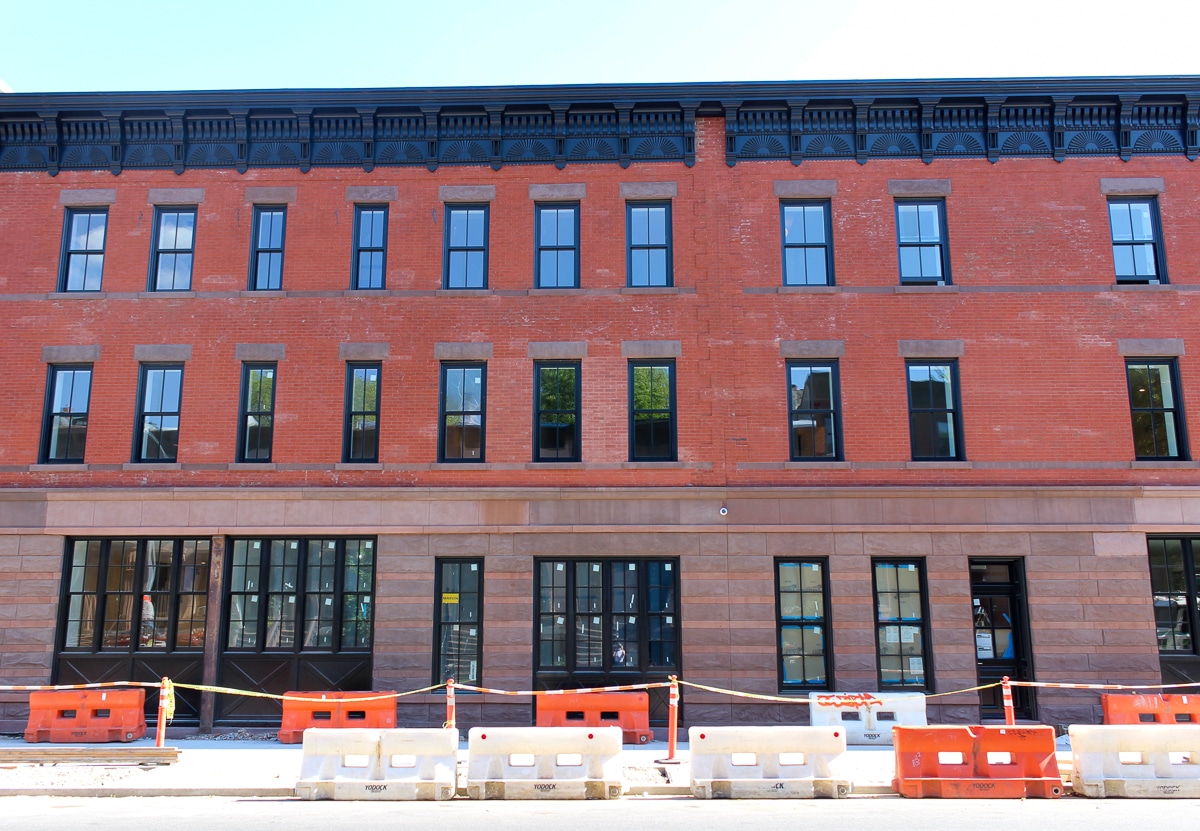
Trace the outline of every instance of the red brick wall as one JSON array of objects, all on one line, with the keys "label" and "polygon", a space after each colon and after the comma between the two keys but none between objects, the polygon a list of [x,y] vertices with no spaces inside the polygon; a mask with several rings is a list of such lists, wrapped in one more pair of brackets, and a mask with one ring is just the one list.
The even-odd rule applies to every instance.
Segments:
[{"label": "red brick wall", "polygon": [[[971,160],[808,161],[725,164],[721,119],[698,123],[696,164],[525,166],[426,169],[191,171],[76,172],[0,174],[0,447],[0,486],[393,484],[505,486],[1200,483],[1200,469],[1134,469],[1129,408],[1118,338],[1189,337],[1200,300],[1179,287],[1195,284],[1200,261],[1200,180],[1183,157],[1104,158]],[[910,468],[907,399],[897,340],[962,339],[965,351],[959,362],[966,457],[976,468]],[[845,340],[840,364],[846,467],[787,469],[788,445],[784,367],[778,340]],[[532,341],[584,341],[582,469],[552,470],[531,467]],[[438,368],[432,345],[440,341],[493,342],[488,371],[487,470],[465,465],[436,469]],[[833,213],[837,292],[744,293],[781,284],[777,179],[836,179]],[[681,340],[677,369],[679,465],[621,466],[628,459],[626,340]],[[36,470],[46,376],[42,345],[98,344],[86,459],[92,470]],[[183,470],[121,469],[130,457],[138,376],[134,344],[192,344],[185,374],[179,460]],[[897,293],[896,230],[888,179],[951,179],[946,202],[954,288]],[[1163,177],[1167,188],[1159,200],[1171,287],[1115,288],[1103,177]],[[625,281],[625,211],[618,184],[631,181],[673,181],[674,293],[621,294]],[[533,294],[533,211],[529,183],[587,183],[581,217],[582,291]],[[488,294],[440,296],[443,229],[439,185],[492,184]],[[342,341],[388,341],[392,351],[382,365],[381,470],[340,470],[344,372],[337,346]],[[223,469],[236,458],[240,365],[234,354],[237,343],[287,343],[277,378],[275,463],[304,469]],[[201,296],[144,295],[154,213],[146,196],[150,187],[202,187],[192,286]],[[117,188],[118,200],[110,208],[102,298],[55,294],[63,224],[63,188]],[[299,196],[288,209],[284,289],[328,296],[246,296],[251,208],[243,199],[245,186],[291,186]],[[344,199],[347,185],[396,185],[400,194],[389,215],[388,294],[338,295],[349,286],[353,205]],[[1200,390],[1200,371],[1186,355],[1179,361],[1185,404]]]}]

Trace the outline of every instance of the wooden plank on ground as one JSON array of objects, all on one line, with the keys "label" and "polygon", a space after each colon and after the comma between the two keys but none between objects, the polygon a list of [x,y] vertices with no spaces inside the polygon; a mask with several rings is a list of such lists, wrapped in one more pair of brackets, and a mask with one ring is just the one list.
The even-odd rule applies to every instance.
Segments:
[{"label": "wooden plank on ground", "polygon": [[68,746],[32,746],[25,748],[0,748],[0,764],[119,764],[142,765],[168,765],[179,761],[179,748],[167,747],[118,747],[102,746],[90,747]]}]

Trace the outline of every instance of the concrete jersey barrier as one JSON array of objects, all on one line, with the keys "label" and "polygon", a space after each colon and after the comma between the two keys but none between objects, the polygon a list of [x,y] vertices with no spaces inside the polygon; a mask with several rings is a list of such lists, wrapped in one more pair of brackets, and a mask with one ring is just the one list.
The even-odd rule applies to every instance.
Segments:
[{"label": "concrete jersey barrier", "polygon": [[847,795],[852,787],[848,781],[832,779],[830,762],[847,750],[846,735],[840,728],[792,726],[755,727],[692,727],[688,730],[691,767],[691,789],[693,797],[700,799],[725,798],[789,798],[838,797]]},{"label": "concrete jersey barrier", "polygon": [[566,727],[494,728],[472,728],[468,735],[469,758],[467,780],[468,796],[472,799],[609,799],[621,797],[624,789],[620,759],[622,747],[622,730],[618,726],[585,728]]},{"label": "concrete jersey barrier", "polygon": [[456,796],[457,730],[439,728],[417,729],[309,728],[303,732],[303,753],[301,775],[296,787],[297,796],[306,799],[414,801],[419,800],[447,800]]}]

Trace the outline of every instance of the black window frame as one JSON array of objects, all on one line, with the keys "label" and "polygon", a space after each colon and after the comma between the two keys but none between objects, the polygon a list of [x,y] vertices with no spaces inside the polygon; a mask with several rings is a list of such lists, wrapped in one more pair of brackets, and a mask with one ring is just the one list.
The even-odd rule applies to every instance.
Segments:
[{"label": "black window frame", "polygon": [[[379,560],[376,536],[265,535],[231,538],[227,540],[221,614],[220,649],[224,654],[257,655],[372,654],[374,642],[375,613]],[[332,584],[329,591],[313,590],[312,544],[316,544],[323,552],[331,542],[333,551]],[[370,574],[368,591],[361,591],[361,562],[351,589],[347,590],[348,574],[347,555],[352,542],[357,552],[370,551]],[[290,637],[286,631],[287,616],[278,615],[279,628],[274,633],[277,643],[271,646],[272,596],[280,597],[279,608],[292,608]],[[320,644],[311,647],[307,642],[314,623],[318,640],[322,634],[322,626],[327,626],[331,645],[327,648]],[[235,611],[251,608],[255,608],[249,645],[245,626],[235,629],[235,623],[252,619],[244,613],[235,619]],[[272,580],[272,572],[277,568],[272,558],[275,543],[283,544],[284,562],[278,569],[278,580]],[[309,617],[308,600],[317,597],[317,612],[327,609],[331,612],[329,619]],[[347,619],[347,598],[355,598],[356,608],[367,616]],[[289,546],[298,551],[289,575],[286,556]],[[251,566],[249,554],[256,542],[259,547],[259,563]],[[354,626],[354,644],[346,646],[347,622]],[[244,564],[239,564],[238,546],[244,544],[247,554]],[[367,628],[365,642],[359,642],[358,636],[363,625]],[[257,578],[250,586],[247,577],[256,571]],[[323,575],[318,564],[317,574],[318,584]],[[335,600],[331,603],[320,603],[322,599]]]},{"label": "black window frame", "polygon": [[[388,204],[356,204],[353,230],[351,274],[351,289],[366,291],[387,290],[387,248],[389,209]],[[377,245],[363,245],[362,235],[364,213],[382,212],[382,238]],[[363,285],[363,277],[362,262],[363,254],[373,256],[378,255],[380,260],[379,275],[379,285]]]},{"label": "black window frame", "polygon": [[[778,690],[782,693],[834,689],[833,667],[833,642],[831,620],[829,565],[829,557],[781,557],[775,557],[774,564]],[[795,682],[786,681],[786,664],[789,653],[785,652],[784,634],[787,629],[802,629],[811,626],[820,627],[822,642],[821,662],[824,681],[809,684],[805,671],[805,681]],[[821,616],[785,615],[783,601],[784,589],[782,567],[795,565],[802,571],[806,566],[819,565],[821,572]],[[788,592],[803,595],[809,593],[799,587],[799,592]],[[799,655],[802,660],[810,656],[802,651]]]},{"label": "black window frame", "polygon": [[[443,289],[472,291],[487,290],[489,286],[489,278],[488,274],[489,260],[490,203],[446,203],[444,217],[443,268]],[[455,213],[475,211],[483,211],[483,240],[481,245],[470,245],[469,240],[469,216],[468,221],[467,242],[462,245],[452,245],[452,225]],[[477,286],[468,285],[470,270],[469,264],[470,254],[482,252],[482,284]],[[453,285],[452,262],[456,253],[466,254],[468,258],[463,275],[464,285]]]},{"label": "black window frame", "polygon": [[[949,250],[946,202],[945,198],[915,198],[911,199],[896,199],[894,207],[896,227],[900,285],[932,286],[937,285],[952,285],[950,254]],[[933,242],[923,240],[904,242],[901,230],[901,207],[915,207],[919,209],[925,206],[932,206],[937,209],[939,241]],[[932,279],[921,274],[914,277],[905,275],[904,266],[904,253],[906,249],[919,249],[937,247],[941,273],[940,278]]]},{"label": "black window frame", "polygon": [[[575,289],[580,287],[580,218],[581,208],[579,202],[537,202],[535,206],[534,237],[535,244],[534,261],[534,288],[539,289]],[[543,240],[542,231],[543,212],[570,210],[572,214],[572,227],[573,241],[570,245],[556,244],[548,244]],[[570,284],[564,284],[559,276],[558,265],[555,266],[555,276],[560,279],[553,285],[543,285],[543,253],[571,251],[573,257]]]},{"label": "black window frame", "polygon": [[[199,656],[204,650],[207,627],[208,590],[212,580],[212,541],[210,537],[165,536],[161,537],[71,537],[66,540],[55,644],[58,652],[70,655],[88,654],[171,653],[190,653]],[[158,576],[158,568],[147,570],[147,563],[152,545],[171,544],[168,585],[148,583]],[[115,587],[113,546],[120,543],[124,554],[132,545],[133,563],[127,570],[134,583],[124,586],[118,564]],[[114,597],[119,605],[122,598],[127,598],[127,618],[116,617],[116,624],[126,623],[124,630],[116,629],[116,643],[108,643],[107,624],[114,621],[110,602]],[[188,543],[194,544],[194,554],[203,553],[202,585],[197,586],[195,560],[189,574],[185,556]],[[91,643],[82,643],[83,627],[90,619]],[[163,643],[159,643],[157,621],[166,619]],[[187,619],[182,618],[183,598],[192,598]],[[82,573],[75,568],[77,552],[84,556]],[[73,622],[82,630],[74,639],[69,636]],[[153,613],[155,622],[147,631],[146,622],[147,612]],[[180,633],[186,636],[186,645],[179,644]],[[82,608],[88,605],[92,607],[87,618]],[[119,643],[123,630],[128,641],[124,644]],[[94,565],[88,566],[89,558],[94,552]],[[166,601],[167,614],[163,615],[163,597]],[[188,573],[193,579],[184,581]],[[152,642],[145,642],[148,633]]]},{"label": "black window frame", "polygon": [[[679,559],[672,557],[568,557],[535,557],[533,568],[534,576],[533,665],[535,676],[553,675],[628,674],[638,676],[675,672],[682,666],[681,576]],[[618,640],[613,621],[614,617],[620,617],[612,600],[616,591],[613,566],[634,564],[637,577],[637,629],[638,647],[635,666],[628,664],[628,650],[622,651],[619,664],[614,641]],[[600,617],[599,664],[579,663],[580,649],[576,617]],[[580,609],[578,570],[581,566],[600,566],[598,588],[602,609]],[[543,566],[559,566],[564,574],[562,608],[554,608],[557,585],[543,582]],[[669,586],[652,582],[651,566],[659,566],[659,576],[668,572],[673,575]],[[563,637],[543,638],[543,623],[559,627]],[[543,644],[560,644],[562,648],[551,647],[551,663],[543,663]],[[661,634],[667,626],[671,627],[671,638],[652,637],[656,632]],[[660,656],[667,655],[671,660],[655,661],[655,643]],[[563,663],[554,663],[555,657],[561,654]],[[653,609],[655,596],[659,599],[658,608]],[[564,619],[562,624],[555,624],[558,618]],[[623,602],[622,613],[627,613]]]},{"label": "black window frame", "polygon": [[[926,564],[924,558],[882,557],[871,559],[871,579],[875,613],[873,619],[875,632],[878,690],[905,690],[935,692],[933,659],[934,652],[931,641],[930,611]],[[915,566],[918,576],[920,617],[915,624],[921,636],[921,653],[923,682],[919,683],[884,683],[883,646],[888,640],[884,628],[897,627],[897,641],[902,651],[904,640],[903,626],[914,627],[913,619],[901,617],[884,619],[880,614],[880,590],[877,569],[879,565],[892,566]],[[901,652],[899,657],[918,657]],[[902,680],[905,673],[902,662],[901,673]]]},{"label": "black window frame", "polygon": [[[485,462],[486,454],[486,409],[487,387],[487,361],[445,361],[440,364],[438,448],[438,462],[450,464],[480,464]],[[478,369],[480,373],[480,398],[477,410],[447,410],[448,370]],[[453,417],[469,417],[477,416],[479,420],[479,457],[475,458],[460,456],[447,456],[447,419]],[[465,447],[464,443],[460,440],[460,448]],[[462,404],[467,403],[464,395]]]},{"label": "black window frame", "polygon": [[[148,281],[147,290],[151,292],[176,292],[191,291],[195,270],[195,261],[196,239],[198,232],[198,210],[196,206],[155,206]],[[191,246],[186,248],[165,248],[160,245],[161,228],[164,217],[168,215],[184,215],[189,213],[192,218],[192,231]],[[176,285],[174,267],[172,273],[173,278],[171,287],[159,287],[158,280],[161,259],[165,256],[179,256],[186,254],[189,258],[187,285],[182,287]]]},{"label": "black window frame", "polygon": [[[630,462],[676,462],[678,457],[678,403],[676,387],[676,360],[672,359],[646,359],[630,360],[628,368],[628,410],[629,458]],[[668,421],[670,452],[665,455],[642,456],[637,453],[637,422],[639,413],[661,413],[668,412]],[[667,368],[669,372],[669,400],[667,408],[655,407],[639,409],[635,408],[637,370],[645,368]]]},{"label": "black window frame", "polygon": [[[820,360],[808,361],[796,359],[787,361],[785,367],[787,390],[788,428],[790,460],[794,462],[836,462],[843,460],[842,421],[841,416],[839,370],[837,360]],[[828,368],[830,372],[830,393],[831,397],[829,409],[818,409],[814,407],[794,407],[795,399],[793,393],[792,376],[793,370],[805,369]],[[814,432],[816,418],[822,415],[829,417],[833,432],[833,454],[806,454],[800,452],[800,443],[797,431],[797,426],[800,416],[808,415],[814,424]],[[813,444],[814,450],[816,445],[814,436]]]},{"label": "black window frame", "polygon": [[[1185,461],[1189,459],[1186,421],[1177,358],[1138,358],[1130,357],[1125,360],[1127,388],[1129,396],[1135,456],[1137,461]],[[1152,399],[1150,406],[1139,407],[1136,402],[1132,369],[1144,366],[1147,370],[1147,378],[1154,383],[1149,371],[1150,367],[1166,367],[1168,380],[1171,386],[1171,397],[1174,402],[1174,407],[1154,406]],[[1157,447],[1156,429],[1152,421],[1156,413],[1169,414],[1174,424],[1177,452],[1148,455],[1139,452],[1139,412],[1151,417],[1151,442]]]},{"label": "black window frame", "polygon": [[[39,460],[43,464],[84,464],[86,453],[86,437],[90,412],[90,394],[94,381],[94,366],[90,363],[72,363],[68,364],[52,364],[48,366]],[[72,373],[71,383],[72,387],[69,397],[70,408],[65,411],[55,410],[54,405],[57,398],[59,378],[66,373]],[[88,372],[88,383],[83,410],[77,411],[73,409],[76,399],[75,385],[77,381],[74,373]],[[56,421],[65,417],[71,422],[66,428],[66,454],[51,455],[56,445],[55,436],[58,431]],[[78,455],[71,455],[70,451],[78,430],[82,431],[81,447]],[[82,414],[82,427],[76,423]]]},{"label": "black window frame", "polygon": [[[581,458],[581,362],[565,360],[549,360],[534,362],[533,435],[533,463],[579,462]],[[543,370],[568,370],[574,371],[573,393],[575,405],[573,409],[557,407],[543,409]],[[550,426],[544,419],[545,413],[570,414],[573,418],[573,428],[557,426],[549,427],[557,434],[569,431],[574,452],[566,456],[560,455],[543,457],[543,452],[548,449],[543,445],[543,428]]]},{"label": "black window frame", "polygon": [[[274,422],[278,375],[277,362],[243,362],[240,398],[240,414],[238,436],[238,463],[255,464],[271,462],[273,456],[274,438]],[[271,385],[269,407],[264,410],[261,399],[262,379],[259,379],[259,402],[251,402],[253,373],[271,371]],[[268,436],[265,457],[262,450],[264,432]],[[254,454],[249,451],[252,435],[256,438]],[[264,417],[270,421],[268,429],[264,431],[262,422]],[[256,418],[256,426],[251,429],[250,418]]]},{"label": "black window frame", "polygon": [[[184,363],[169,362],[165,363],[143,363],[139,365],[139,378],[133,452],[131,462],[139,464],[173,464],[178,462],[178,439],[182,426],[182,391],[185,367]],[[147,382],[149,378],[149,373],[158,371],[179,371],[179,394],[178,409],[174,410],[161,409],[152,411],[146,409]],[[172,415],[177,419],[175,450],[175,455],[171,457],[148,457],[144,455],[144,438],[146,431],[147,419],[155,417],[162,418]]]},{"label": "black window frame", "polygon": [[[962,409],[957,359],[910,359],[905,361],[905,384],[908,401],[908,414],[912,462],[930,461],[939,462],[962,461],[966,459],[963,435]],[[914,408],[910,372],[912,367],[949,367],[952,404],[951,408],[928,407]],[[950,423],[954,429],[952,437],[954,453],[950,455],[918,455],[918,448],[916,418],[917,414],[947,414],[951,416]]]},{"label": "black window frame", "polygon": [[[1169,657],[1200,656],[1200,640],[1196,637],[1200,629],[1200,574],[1197,570],[1197,564],[1200,559],[1200,538],[1183,535],[1147,536],[1147,547],[1151,596],[1156,626],[1157,647],[1160,656]],[[1167,559],[1168,546],[1173,543],[1179,544],[1181,579],[1185,582],[1182,587],[1173,587]],[[1186,647],[1176,648],[1182,634],[1191,642]],[[1156,585],[1165,572],[1167,586]],[[1181,626],[1185,626],[1187,631],[1179,632]]]},{"label": "black window frame", "polygon": [[[1132,196],[1130,197],[1111,197],[1107,200],[1106,207],[1110,223],[1110,239],[1113,250],[1115,282],[1122,284],[1167,284],[1168,280],[1160,212],[1157,196]],[[1151,229],[1150,239],[1141,239],[1117,240],[1113,220],[1112,209],[1114,205],[1136,205],[1147,205]],[[1157,274],[1151,276],[1137,275],[1135,265],[1135,273],[1131,275],[1123,275],[1118,272],[1118,248],[1135,248],[1144,245],[1152,245],[1154,253],[1153,260]]]},{"label": "black window frame", "polygon": [[[248,291],[283,291],[282,281],[285,261],[287,215],[287,205],[255,204],[253,210],[248,287]],[[265,216],[279,214],[279,242],[277,246],[273,244],[264,245],[262,239],[262,224]],[[268,258],[266,285],[262,284],[263,256]],[[277,279],[274,285],[271,278],[274,270],[272,266],[277,256],[278,260]]]},{"label": "black window frame", "polygon": [[[458,683],[479,686],[482,682],[484,634],[484,595],[485,575],[483,558],[448,557],[435,559],[433,654],[432,683],[441,684],[451,677]],[[454,580],[447,580],[447,568],[462,567],[477,572],[476,591],[463,591],[461,574]],[[458,643],[460,639],[453,639],[453,627],[473,624],[476,631],[472,635],[468,628],[466,636],[468,652],[448,655],[449,648]],[[474,595],[474,621],[470,617],[449,620],[450,606],[460,613],[470,604],[462,603],[464,594]],[[448,660],[460,667],[466,664],[468,671],[455,673],[447,667]],[[446,603],[448,594],[456,595],[456,603]],[[474,675],[468,670],[471,663],[475,664]]]},{"label": "black window frame", "polygon": [[[626,202],[626,243],[627,288],[661,288],[674,286],[673,267],[673,237],[672,200],[631,200]],[[634,244],[634,210],[665,208],[664,228],[665,238],[664,243],[652,243],[648,241],[642,244]],[[665,250],[665,280],[662,284],[650,282],[650,268],[647,268],[647,282],[643,284],[634,283],[634,251],[656,251]]]},{"label": "black window frame", "polygon": [[[370,464],[377,463],[379,458],[379,437],[382,365],[379,361],[347,362],[345,388],[342,463]],[[356,419],[365,419],[374,417],[374,432],[373,453],[355,455],[355,429]],[[364,392],[362,409],[356,409],[355,388],[356,372],[375,371],[374,388],[374,409],[367,409],[365,391],[369,380],[364,376],[363,384]]]},{"label": "black window frame", "polygon": [[[783,285],[788,287],[819,286],[835,286],[834,252],[832,217],[832,200],[811,200],[789,199],[780,201],[780,218]],[[805,210],[820,207],[823,214],[823,229],[825,240],[817,244],[808,241],[788,243],[788,232],[787,213],[789,208],[801,208]],[[807,280],[808,272],[807,258],[805,262],[805,282],[800,282],[789,279],[789,250],[807,250],[810,249],[822,249],[825,259],[825,279],[820,283]]]},{"label": "black window frame", "polygon": [[[106,253],[109,212],[107,207],[73,207],[65,210],[57,289],[61,293],[77,293],[98,292],[103,290],[103,265]],[[99,249],[87,248],[72,248],[73,228],[76,218],[104,216],[104,226]],[[70,281],[73,260],[78,257],[83,258],[84,285],[79,288],[71,288]],[[99,257],[99,276],[95,288],[87,288],[87,275],[94,257]],[[88,235],[90,242],[90,231]]]}]

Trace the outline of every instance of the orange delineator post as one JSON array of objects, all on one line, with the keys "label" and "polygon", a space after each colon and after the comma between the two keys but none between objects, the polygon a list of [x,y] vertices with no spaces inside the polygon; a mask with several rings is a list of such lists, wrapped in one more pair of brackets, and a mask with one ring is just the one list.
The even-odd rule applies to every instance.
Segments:
[{"label": "orange delineator post", "polygon": [[446,686],[446,709],[447,713],[444,727],[449,728],[456,729],[456,715],[455,684],[454,679],[447,679]]},{"label": "orange delineator post", "polygon": [[537,696],[536,727],[594,727],[621,726],[624,743],[641,744],[648,742],[654,736],[649,726],[649,698],[647,692],[633,692],[579,693],[567,692]]},{"label": "orange delineator post", "polygon": [[1015,712],[1013,699],[1012,688],[1009,676],[1003,676],[1001,684],[1002,688],[1002,698],[1005,715],[1005,721],[1007,725],[1015,725]]},{"label": "orange delineator post", "polygon": [[676,762],[678,725],[678,719],[680,692],[678,679],[675,675],[670,677],[668,720],[668,753],[667,762]]},{"label": "orange delineator post", "polygon": [[1200,695],[1160,694],[1101,694],[1103,724],[1200,724]]},{"label": "orange delineator post", "polygon": [[309,727],[326,728],[395,728],[396,714],[395,693],[391,691],[368,692],[330,691],[306,692],[292,691],[284,695],[281,728],[278,735],[279,743],[294,744],[303,742],[303,731]]},{"label": "orange delineator post", "polygon": [[130,742],[143,737],[147,730],[145,715],[145,688],[115,688],[108,689],[36,691],[30,693],[30,712],[25,735],[25,742],[80,743]]},{"label": "orange delineator post", "polygon": [[168,678],[164,676],[160,683],[157,713],[155,746],[161,748],[165,746],[166,716],[168,703],[167,699],[168,695]]},{"label": "orange delineator post", "polygon": [[1024,727],[965,725],[895,726],[893,732],[896,777],[892,784],[893,791],[909,798],[933,797],[954,798],[1057,798],[1063,794],[1063,784],[1057,764],[1054,727],[1040,725]]}]

